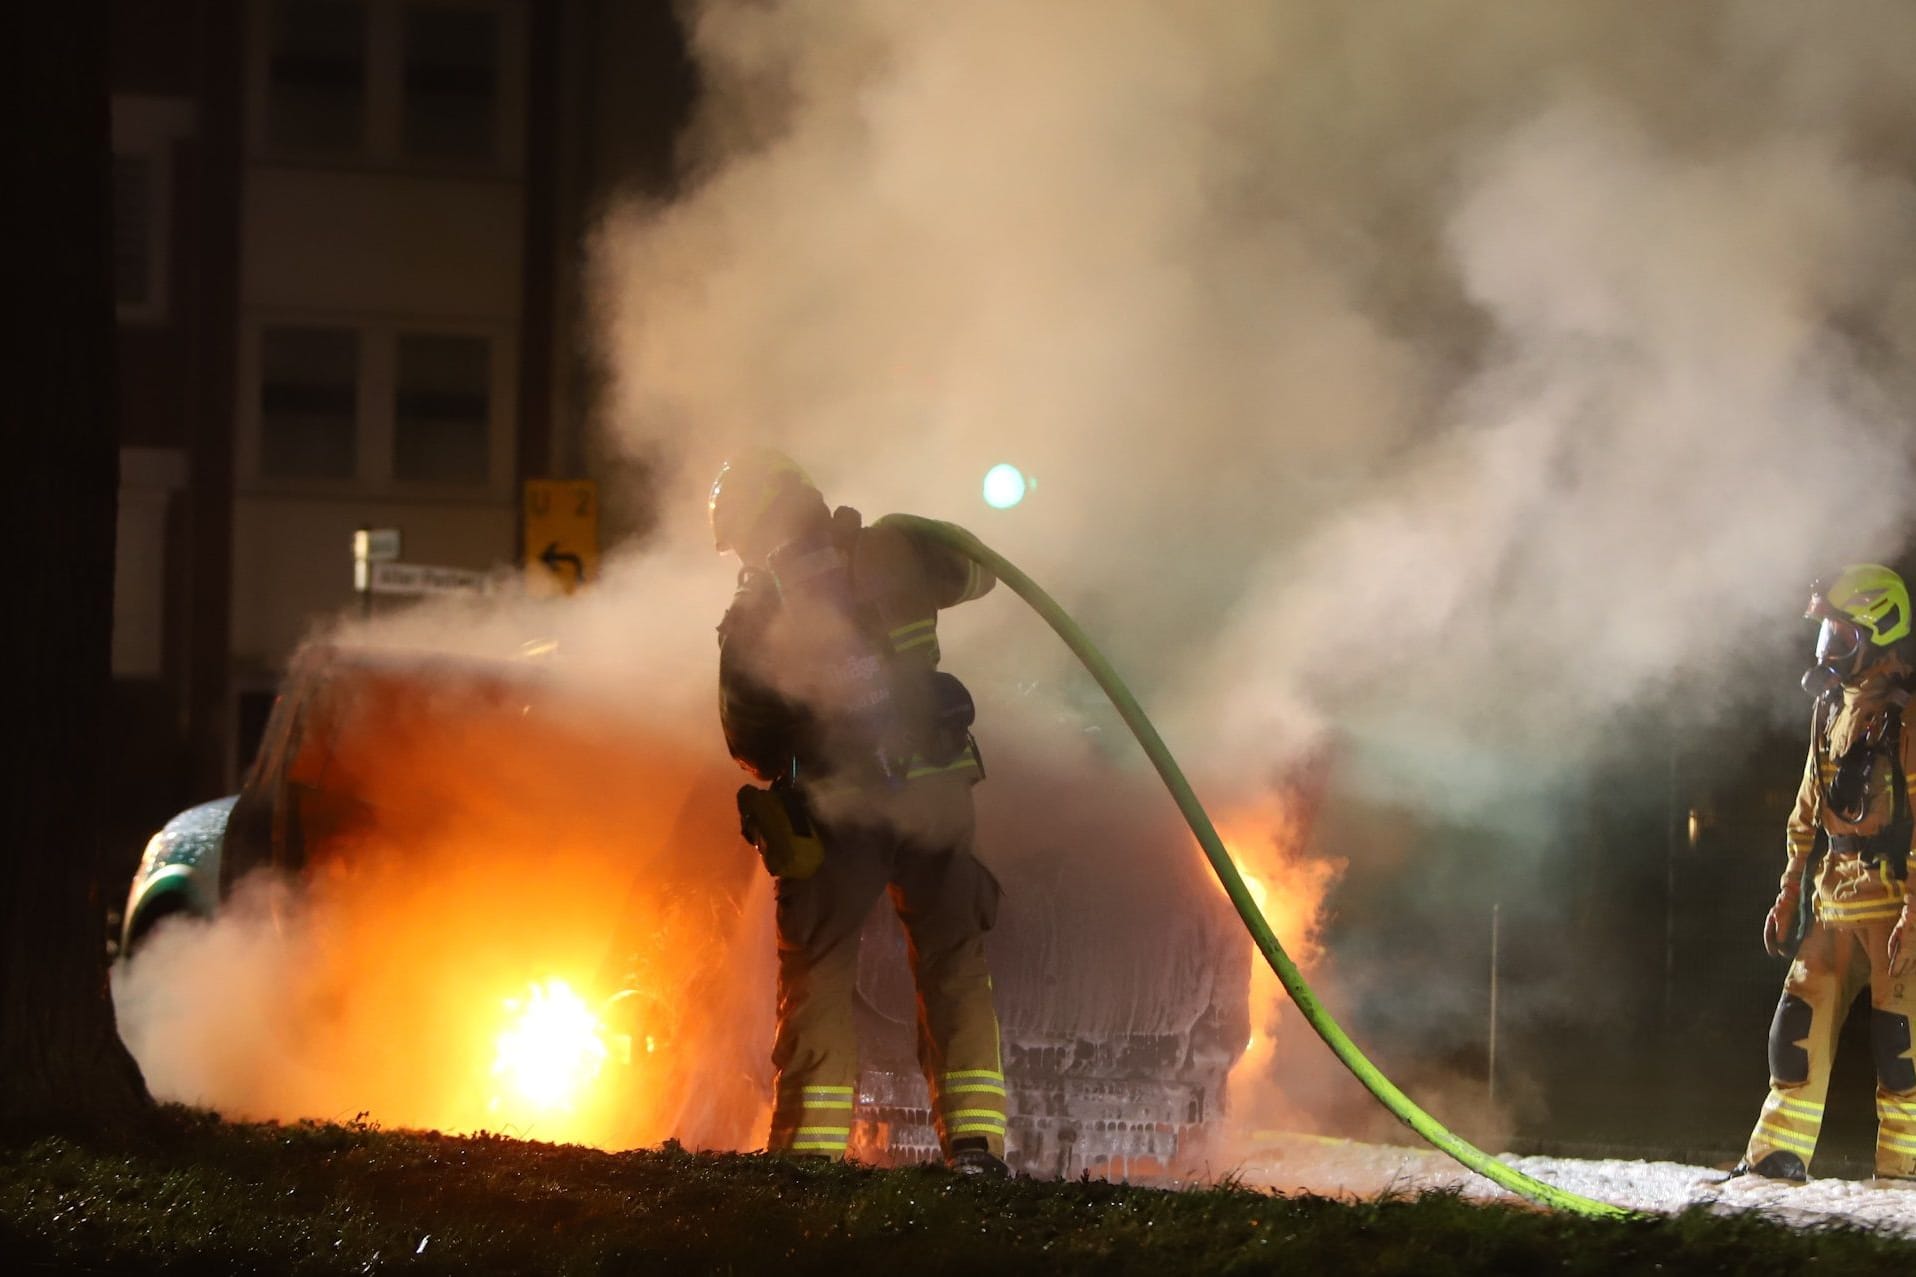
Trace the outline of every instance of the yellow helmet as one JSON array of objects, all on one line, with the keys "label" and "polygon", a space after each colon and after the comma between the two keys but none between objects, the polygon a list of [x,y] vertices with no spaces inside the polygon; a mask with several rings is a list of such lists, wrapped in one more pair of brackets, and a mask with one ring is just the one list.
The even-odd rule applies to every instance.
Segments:
[{"label": "yellow helmet", "polygon": [[1911,633],[1910,600],[1906,584],[1894,570],[1879,564],[1858,564],[1845,567],[1834,579],[1814,585],[1807,617],[1823,620],[1847,620],[1860,628],[1872,645],[1884,648]]},{"label": "yellow helmet", "polygon": [[708,506],[717,551],[735,550],[749,538],[757,525],[785,493],[796,491],[823,501],[811,479],[790,457],[769,448],[757,448],[727,459],[712,484]]}]

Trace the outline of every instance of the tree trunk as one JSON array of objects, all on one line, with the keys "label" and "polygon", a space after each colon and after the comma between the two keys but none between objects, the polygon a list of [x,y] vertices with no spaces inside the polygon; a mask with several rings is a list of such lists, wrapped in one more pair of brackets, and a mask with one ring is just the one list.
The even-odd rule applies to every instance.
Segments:
[{"label": "tree trunk", "polygon": [[137,1068],[117,1036],[107,988],[99,826],[105,713],[109,688],[118,461],[112,373],[115,334],[110,267],[110,137],[105,0],[11,0],[0,7],[0,118],[7,121],[0,145],[0,204],[13,228],[0,270],[0,347],[9,371],[0,405],[11,479],[8,619],[0,627],[0,677],[8,687],[8,764],[0,773],[0,1130],[12,1137],[54,1131],[104,1135],[138,1129],[152,1109]]}]

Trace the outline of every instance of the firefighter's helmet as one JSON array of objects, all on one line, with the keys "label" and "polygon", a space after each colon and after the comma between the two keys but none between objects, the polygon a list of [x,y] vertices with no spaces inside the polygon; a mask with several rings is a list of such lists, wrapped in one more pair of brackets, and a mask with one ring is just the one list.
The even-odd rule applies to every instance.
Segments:
[{"label": "firefighter's helmet", "polygon": [[810,477],[790,458],[770,448],[758,448],[736,455],[724,463],[712,485],[708,506],[717,551],[738,550],[750,538],[755,528],[782,498],[797,496],[823,502]]},{"label": "firefighter's helmet", "polygon": [[1910,600],[1906,584],[1896,572],[1880,564],[1859,564],[1846,567],[1833,579],[1815,584],[1806,616],[1821,622],[1817,651],[1818,663],[1841,667],[1858,663],[1868,647],[1887,648],[1911,633]]}]

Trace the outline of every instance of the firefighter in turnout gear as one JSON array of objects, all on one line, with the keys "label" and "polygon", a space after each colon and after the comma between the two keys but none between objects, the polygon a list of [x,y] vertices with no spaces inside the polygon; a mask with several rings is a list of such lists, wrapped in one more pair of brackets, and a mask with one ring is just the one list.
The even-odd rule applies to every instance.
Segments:
[{"label": "firefighter in turnout gear", "polygon": [[1901,578],[1885,566],[1866,564],[1847,567],[1833,581],[1815,586],[1807,616],[1821,622],[1815,665],[1804,677],[1804,689],[1816,698],[1808,759],[1787,831],[1787,862],[1777,899],[1764,923],[1764,945],[1775,957],[1785,954],[1807,894],[1809,921],[1794,954],[1772,1026],[1769,1045],[1770,1091],[1736,1172],[1803,1181],[1819,1135],[1837,1037],[1850,1006],[1866,984],[1870,992],[1878,1125],[1875,1167],[1882,1178],[1916,1179],[1916,1066],[1911,1057],[1911,1016],[1916,1013],[1916,925],[1912,925],[1908,865],[1913,829],[1908,780],[1916,755],[1904,723],[1912,674],[1903,641],[1911,632],[1909,592]]},{"label": "firefighter in turnout gear", "polygon": [[795,1154],[844,1156],[852,1128],[858,1070],[853,1011],[860,933],[879,894],[887,889],[905,930],[918,997],[918,1056],[929,1086],[933,1121],[948,1163],[964,1172],[1005,1174],[1006,1091],[983,939],[997,916],[999,884],[974,855],[972,787],[982,776],[969,696],[959,681],[938,669],[937,611],[983,595],[996,580],[973,562],[884,518],[866,527],[854,509],[829,510],[816,487],[790,458],[760,450],[728,461],[711,489],[710,511],[717,549],[735,553],[741,564],[737,593],[719,628],[720,719],[731,754],[765,784],[739,790],[740,827],[775,876],[778,976],[773,1110],[768,1149]]}]

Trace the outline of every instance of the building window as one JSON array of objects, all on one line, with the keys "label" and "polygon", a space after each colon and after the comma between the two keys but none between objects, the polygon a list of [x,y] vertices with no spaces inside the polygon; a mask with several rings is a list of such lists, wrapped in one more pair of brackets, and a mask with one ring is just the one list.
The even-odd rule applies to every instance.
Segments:
[{"label": "building window", "polygon": [[269,327],[261,333],[260,470],[262,477],[285,479],[354,479],[357,467],[357,409],[359,374],[359,337],[351,328]]},{"label": "building window", "polygon": [[275,147],[302,152],[352,152],[362,148],[365,133],[367,24],[366,6],[358,0],[278,0],[273,12],[268,80],[267,127],[269,140]]},{"label": "building window", "polygon": [[402,135],[405,153],[417,157],[488,161],[496,155],[499,108],[500,24],[496,10],[428,4],[408,6],[404,16],[404,105]]},{"label": "building window", "polygon": [[113,152],[111,171],[111,249],[117,317],[124,323],[157,324],[167,321],[173,197],[173,147],[195,134],[194,105],[185,98],[115,93],[111,101]]},{"label": "building window", "polygon": [[395,389],[393,475],[399,481],[480,486],[490,477],[491,396],[491,341],[486,337],[407,334],[398,337]]}]

